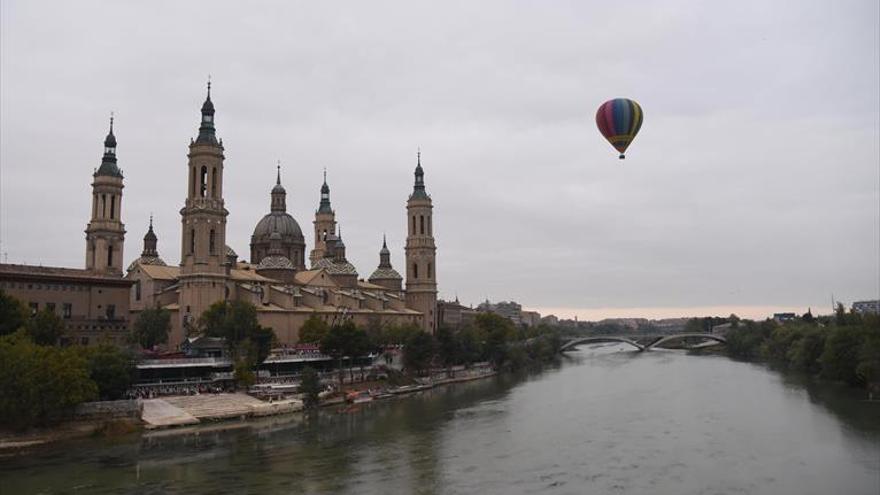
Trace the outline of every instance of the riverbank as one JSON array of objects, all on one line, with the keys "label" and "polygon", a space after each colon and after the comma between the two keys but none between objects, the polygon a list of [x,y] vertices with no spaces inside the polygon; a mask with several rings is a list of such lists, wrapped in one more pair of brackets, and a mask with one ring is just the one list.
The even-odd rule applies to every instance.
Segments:
[{"label": "riverbank", "polygon": [[[111,437],[147,430],[190,430],[205,424],[236,421],[246,422],[253,419],[298,413],[304,410],[302,401],[295,398],[265,401],[242,393],[222,393],[163,397],[138,401],[141,414],[139,418],[125,418],[113,417],[68,421],[50,428],[31,429],[24,432],[0,432],[0,456],[15,455],[26,452],[30,449],[61,441],[97,436]],[[402,397],[445,385],[488,378],[497,375],[497,370],[487,367],[474,370],[438,370],[427,377],[418,377],[413,380],[414,384],[390,387],[381,382],[365,382],[350,384],[334,393],[325,395],[320,402],[320,407],[330,407],[352,402],[358,403]]]}]

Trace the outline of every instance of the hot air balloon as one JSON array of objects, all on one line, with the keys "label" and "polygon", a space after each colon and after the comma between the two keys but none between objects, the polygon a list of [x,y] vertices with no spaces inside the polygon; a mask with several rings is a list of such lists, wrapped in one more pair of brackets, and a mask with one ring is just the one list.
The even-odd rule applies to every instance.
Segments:
[{"label": "hot air balloon", "polygon": [[605,102],[598,109],[596,115],[596,123],[603,136],[610,142],[612,146],[620,152],[619,158],[624,159],[626,150],[639,131],[643,121],[643,113],[639,104],[632,100],[625,98],[617,98]]}]

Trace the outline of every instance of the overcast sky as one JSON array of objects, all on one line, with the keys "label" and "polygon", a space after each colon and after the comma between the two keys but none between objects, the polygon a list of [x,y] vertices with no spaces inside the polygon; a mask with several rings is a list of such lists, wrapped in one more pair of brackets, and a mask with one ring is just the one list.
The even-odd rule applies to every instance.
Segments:
[{"label": "overcast sky", "polygon": [[[172,265],[180,259],[180,217],[186,186],[187,144],[196,135],[207,75],[212,74],[217,130],[226,147],[225,196],[228,215],[227,243],[247,259],[252,228],[268,210],[276,160],[281,160],[288,210],[303,228],[309,250],[323,167],[327,167],[332,200],[351,260],[365,278],[376,268],[383,231],[387,234],[393,262],[402,272],[406,199],[411,190],[417,147],[421,147],[428,191],[434,198],[440,296],[468,303],[511,298],[531,308],[587,318],[627,315],[663,316],[737,312],[759,317],[776,308],[829,311],[831,295],[846,302],[879,297],[880,285],[880,201],[878,5],[877,1],[612,2],[252,2],[121,2],[1,1],[0,6],[0,248],[10,262],[82,267],[85,259],[84,229],[90,214],[90,176],[100,161],[110,111],[116,112],[119,166],[124,170],[125,264],[139,255],[151,211],[162,257]],[[636,99],[646,112],[644,124],[624,162],[596,130],[594,116],[598,105],[615,96]]]}]

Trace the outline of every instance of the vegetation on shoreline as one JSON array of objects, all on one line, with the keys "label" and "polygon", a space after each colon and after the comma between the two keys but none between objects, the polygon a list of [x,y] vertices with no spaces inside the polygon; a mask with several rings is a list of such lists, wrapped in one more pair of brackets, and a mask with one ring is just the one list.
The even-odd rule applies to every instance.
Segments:
[{"label": "vegetation on shoreline", "polygon": [[94,400],[112,400],[121,398],[131,385],[134,378],[133,358],[127,351],[108,344],[102,344],[92,347],[61,347],[57,345],[62,334],[63,324],[58,316],[45,310],[31,317],[22,303],[0,290],[0,394],[0,426],[16,429],[52,424],[69,417],[79,403]]},{"label": "vegetation on shoreline", "polygon": [[815,318],[809,312],[791,321],[780,323],[770,320],[758,322],[746,320],[736,322],[726,335],[728,354],[735,358],[765,360],[777,366],[813,374],[825,379],[844,382],[854,386],[876,387],[880,381],[880,317],[876,315],[864,315],[847,311],[839,304],[834,316]]}]

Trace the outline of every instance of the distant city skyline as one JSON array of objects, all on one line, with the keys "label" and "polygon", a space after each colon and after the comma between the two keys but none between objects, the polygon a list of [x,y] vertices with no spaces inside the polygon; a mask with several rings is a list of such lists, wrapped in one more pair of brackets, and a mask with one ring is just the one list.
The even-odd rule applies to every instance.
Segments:
[{"label": "distant city skyline", "polygon": [[[180,261],[180,210],[186,186],[186,148],[197,127],[206,78],[212,76],[218,135],[226,146],[227,241],[245,257],[254,226],[267,211],[279,159],[290,213],[309,231],[325,167],[350,260],[364,277],[375,269],[384,233],[395,262],[402,262],[407,223],[403,211],[419,146],[428,189],[436,203],[437,280],[441,297],[475,305],[485,299],[514,300],[541,313],[583,319],[720,315],[761,318],[780,311],[828,313],[832,295],[845,303],[880,297],[880,111],[877,3],[798,2],[795,7],[756,1],[724,4],[650,2],[634,7],[600,3],[350,4],[343,11],[319,5],[262,4],[260,9],[243,9],[233,2],[123,4],[3,1],[0,14],[0,262],[81,267],[92,170],[99,165],[110,111],[116,113],[119,165],[125,175],[123,220],[127,230],[123,267],[138,256],[151,213],[161,255],[171,265]],[[594,111],[603,101],[620,95],[635,99],[646,112],[642,130],[622,162],[595,128]]]}]

